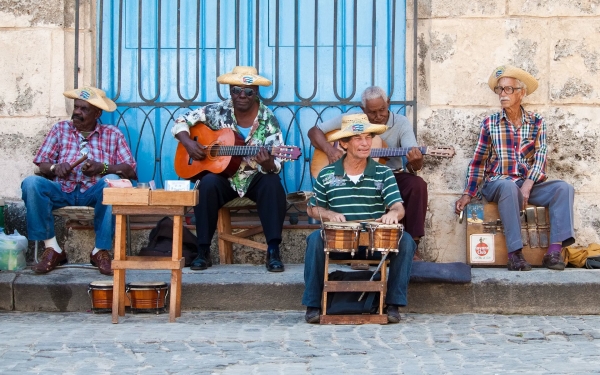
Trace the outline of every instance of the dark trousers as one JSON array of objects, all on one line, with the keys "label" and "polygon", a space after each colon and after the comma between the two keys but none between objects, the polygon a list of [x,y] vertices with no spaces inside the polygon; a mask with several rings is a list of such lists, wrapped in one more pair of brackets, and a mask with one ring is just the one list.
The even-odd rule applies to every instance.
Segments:
[{"label": "dark trousers", "polygon": [[404,202],[405,214],[404,223],[405,231],[412,234],[413,238],[422,237],[425,233],[425,220],[426,216],[428,199],[427,184],[421,177],[408,173],[394,173],[402,198]]},{"label": "dark trousers", "polygon": [[[274,241],[281,242],[282,232],[286,211],[286,202],[285,193],[278,174],[257,173],[253,178],[245,196],[257,203],[257,209],[267,243]],[[210,173],[202,177],[199,189],[199,204],[194,207],[194,212],[196,220],[196,228],[199,246],[209,246],[217,226],[218,210],[229,201],[239,197],[238,193],[231,187],[228,179],[220,175]]]}]

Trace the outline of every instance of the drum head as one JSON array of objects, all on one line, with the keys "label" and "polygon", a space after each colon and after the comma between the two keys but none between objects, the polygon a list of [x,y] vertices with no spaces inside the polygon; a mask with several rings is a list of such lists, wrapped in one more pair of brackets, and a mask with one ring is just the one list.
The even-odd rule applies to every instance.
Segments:
[{"label": "drum head", "polygon": [[132,282],[127,284],[127,288],[130,289],[156,289],[165,288],[167,287],[167,283],[163,282],[145,282],[139,281],[141,282]]},{"label": "drum head", "polygon": [[99,280],[101,281],[96,281],[90,282],[89,286],[90,288],[99,289],[112,289],[113,287],[113,280]]},{"label": "drum head", "polygon": [[326,229],[347,230],[360,230],[362,226],[360,223],[350,222],[324,222],[323,224],[323,228]]}]

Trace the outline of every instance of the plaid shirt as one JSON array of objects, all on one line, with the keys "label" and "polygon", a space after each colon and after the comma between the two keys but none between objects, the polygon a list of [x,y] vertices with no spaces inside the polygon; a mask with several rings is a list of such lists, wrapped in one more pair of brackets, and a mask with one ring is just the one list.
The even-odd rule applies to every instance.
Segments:
[{"label": "plaid shirt", "polygon": [[[272,111],[260,101],[257,115],[247,137],[244,137],[238,128],[232,101],[229,99],[222,102],[208,105],[189,112],[177,119],[171,131],[173,136],[182,131],[189,132],[189,128],[199,123],[203,123],[210,128],[214,130],[229,128],[235,131],[245,138],[245,144],[253,146],[279,146],[283,144],[283,136],[278,122]],[[229,179],[230,185],[241,198],[245,195],[253,178],[258,172],[267,173],[250,155],[243,158],[238,171]],[[275,173],[280,173],[282,160],[275,156]]]},{"label": "plaid shirt", "polygon": [[[74,126],[71,120],[66,120],[57,123],[53,126],[36,155],[33,162],[37,165],[44,162],[58,164],[66,162],[72,164],[81,157],[80,150],[86,146],[88,150],[88,159],[111,165],[128,164],[135,170],[136,163],[127,144],[123,135],[117,127],[110,125],[97,124],[95,129],[85,138]],[[55,177],[54,181],[60,183],[62,191],[69,193],[74,191],[79,184],[82,193],[97,183],[103,177],[98,175],[90,177],[84,175],[81,170],[83,163],[74,168],[73,172],[68,175],[66,179]]]},{"label": "plaid shirt", "polygon": [[517,128],[510,122],[504,110],[489,116],[483,120],[478,141],[473,158],[468,168],[464,193],[474,197],[478,191],[478,187],[482,180],[491,181],[502,179],[509,179],[515,181],[523,179],[529,179],[535,182],[543,182],[546,178],[545,172],[547,151],[546,136],[546,124],[544,120],[539,114],[525,111],[522,106],[522,126]]}]

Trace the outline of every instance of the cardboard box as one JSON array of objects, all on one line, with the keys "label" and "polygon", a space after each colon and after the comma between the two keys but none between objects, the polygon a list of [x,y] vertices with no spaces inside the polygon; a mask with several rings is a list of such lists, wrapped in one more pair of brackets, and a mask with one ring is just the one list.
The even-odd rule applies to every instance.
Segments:
[{"label": "cardboard box", "polygon": [[162,189],[150,190],[150,205],[173,206],[195,206],[198,202],[199,199],[197,190],[183,191],[168,191]]},{"label": "cardboard box", "polygon": [[[474,266],[507,266],[508,255],[505,236],[496,203],[472,203],[465,208],[465,212],[467,229],[467,263]],[[547,250],[547,246],[541,247],[532,247],[525,245],[522,250],[525,259],[533,266],[541,266],[543,257]],[[539,234],[545,231],[548,239],[549,237],[549,226],[548,209],[544,210],[546,216],[545,220],[539,219],[536,221],[543,224],[537,226],[535,231]],[[522,223],[522,232],[528,230],[529,225]],[[534,206],[528,206],[529,211],[539,209]],[[541,211],[536,211],[541,215]],[[547,225],[543,225],[544,221]]]},{"label": "cardboard box", "polygon": [[134,205],[145,206],[149,205],[150,189],[128,188],[104,188],[103,193],[103,204],[110,205]]}]

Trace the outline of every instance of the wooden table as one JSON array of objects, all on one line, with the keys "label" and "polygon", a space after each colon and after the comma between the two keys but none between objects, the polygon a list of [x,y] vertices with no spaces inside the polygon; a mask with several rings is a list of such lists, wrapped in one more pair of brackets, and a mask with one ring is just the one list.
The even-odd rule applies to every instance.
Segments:
[{"label": "wooden table", "polygon": [[[174,322],[181,314],[181,287],[182,269],[185,263],[182,252],[183,217],[188,206],[195,206],[198,202],[198,191],[170,192],[162,190],[154,190],[127,188],[104,188],[103,204],[112,204],[112,210],[116,220],[114,258],[111,265],[114,271],[112,317],[112,323],[118,323],[119,316],[125,316],[125,287],[126,269],[148,270],[163,269],[171,270],[171,278],[169,312],[169,321]],[[173,240],[172,257],[166,257],[126,256],[126,215],[161,215],[173,217]]]}]

